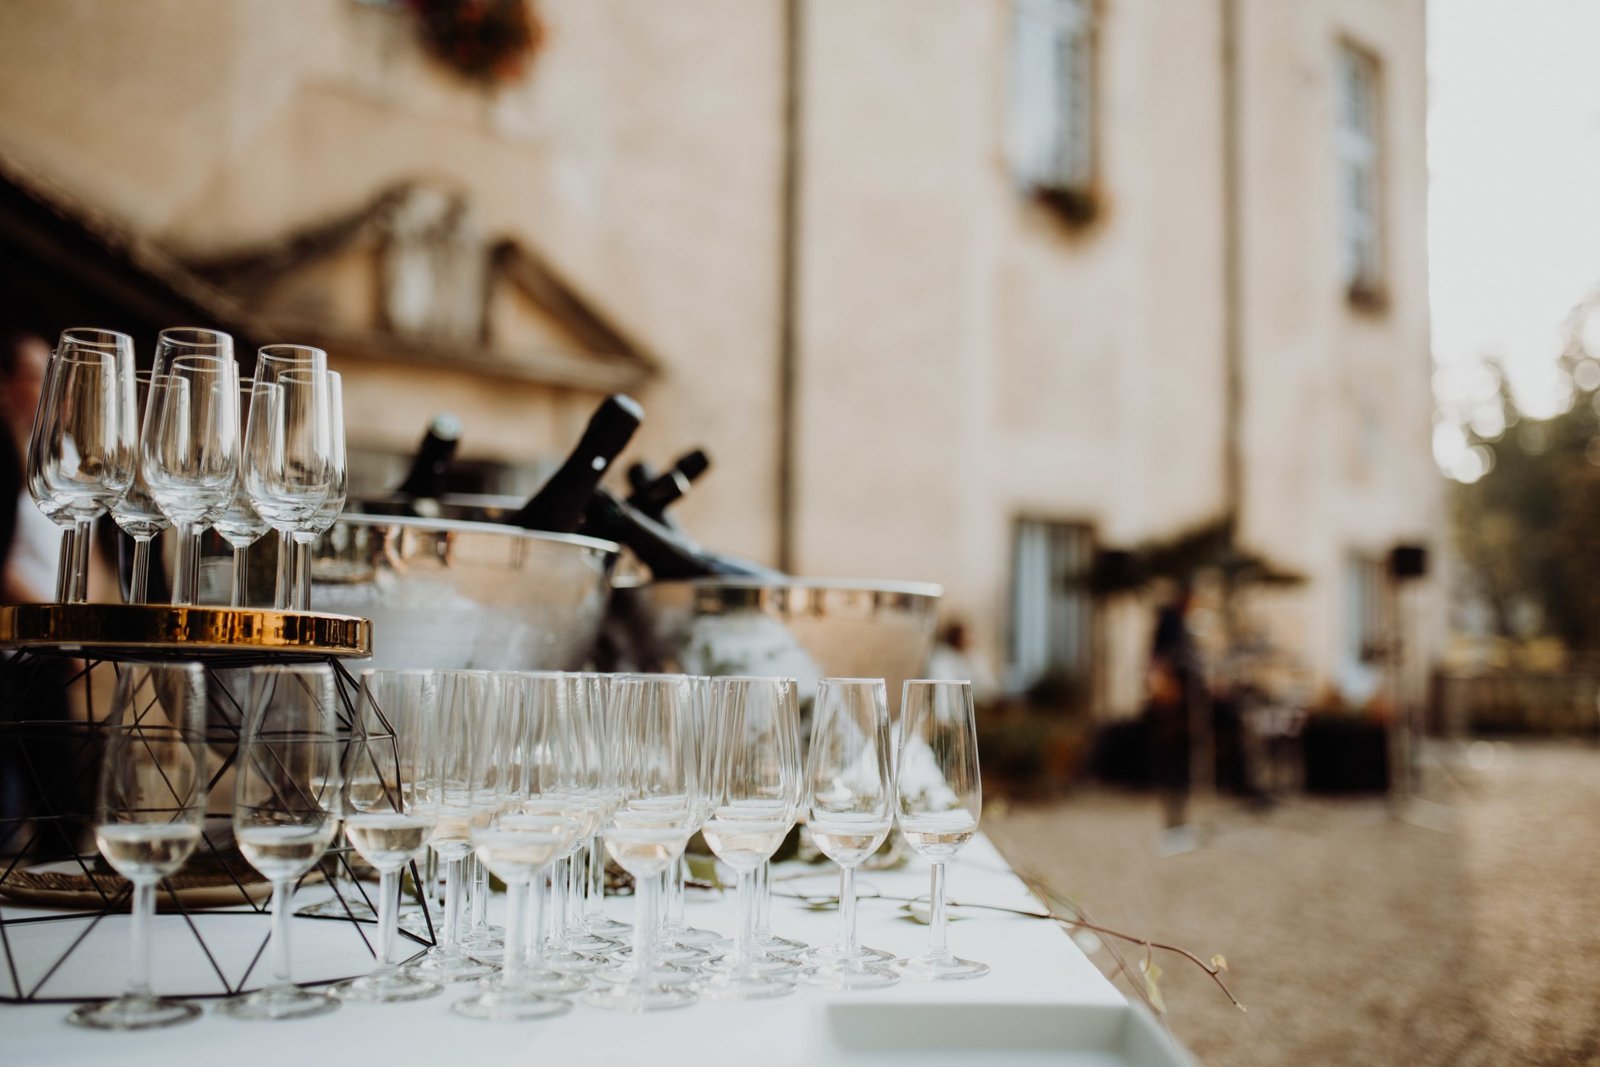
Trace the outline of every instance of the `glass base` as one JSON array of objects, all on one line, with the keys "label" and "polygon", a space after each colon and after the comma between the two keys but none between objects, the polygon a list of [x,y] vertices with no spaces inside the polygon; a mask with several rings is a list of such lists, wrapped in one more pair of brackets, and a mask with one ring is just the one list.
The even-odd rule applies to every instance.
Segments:
[{"label": "glass base", "polygon": [[695,1003],[698,997],[693,990],[680,986],[669,986],[643,982],[630,982],[592,990],[583,997],[585,1004],[602,1009],[636,1013],[685,1007]]},{"label": "glass base", "polygon": [[723,941],[725,937],[717,932],[685,925],[680,927],[669,927],[666,935],[677,944],[693,948],[709,948]]},{"label": "glass base", "polygon": [[795,983],[755,970],[717,973],[699,986],[700,996],[705,999],[719,1001],[734,1001],[768,999],[792,994],[796,989]]},{"label": "glass base", "polygon": [[436,948],[405,968],[405,972],[423,980],[446,982],[472,981],[494,974],[498,970],[495,966],[477,961],[463,953],[443,954]]},{"label": "glass base", "polygon": [[440,982],[423,979],[413,974],[396,970],[372,974],[341,983],[332,987],[330,993],[342,1000],[372,1003],[396,1002],[425,999],[443,993],[444,985]]},{"label": "glass base", "polygon": [[915,957],[896,961],[894,967],[900,973],[908,977],[921,980],[959,980],[983,977],[990,972],[989,966],[982,963],[957,958],[947,952],[941,955],[928,953]]},{"label": "glass base", "polygon": [[546,968],[563,973],[580,975],[593,973],[606,966],[606,958],[592,956],[563,949],[548,949],[543,957]]},{"label": "glass base", "polygon": [[[661,962],[654,962],[646,975],[648,983],[663,986],[690,986],[698,983],[702,978],[698,971]],[[629,961],[615,963],[610,967],[595,973],[591,976],[597,984],[613,985],[635,983],[640,981],[639,971]]]},{"label": "glass base", "polygon": [[786,938],[773,934],[769,932],[758,935],[757,943],[759,947],[771,954],[782,956],[789,955],[797,955],[810,950],[811,946],[803,942]]},{"label": "glass base", "polygon": [[198,1005],[185,1001],[172,1000],[155,997],[130,995],[105,1002],[81,1005],[68,1014],[67,1020],[76,1025],[98,1029],[117,1030],[149,1029],[176,1025],[196,1019],[203,1013]]},{"label": "glass base", "polygon": [[433,928],[429,928],[428,919],[421,907],[413,907],[403,912],[398,919],[398,930],[426,940],[442,935],[441,911],[436,905],[433,909]]},{"label": "glass base", "polygon": [[367,921],[376,921],[378,915],[354,887],[341,886],[341,891],[344,895],[343,900],[336,896],[324,901],[298,909],[295,913],[298,917],[356,919]]},{"label": "glass base", "polygon": [[484,979],[479,985],[486,990],[505,989],[551,996],[563,996],[579,992],[589,987],[589,980],[581,975],[569,974],[547,969],[525,970],[517,977],[515,985],[506,985],[501,974]]},{"label": "glass base", "polygon": [[799,981],[811,986],[832,990],[859,990],[881,988],[897,984],[901,977],[889,968],[879,965],[836,961],[821,966],[800,976]]},{"label": "glass base", "polygon": [[805,970],[805,966],[797,960],[762,953],[746,964],[739,964],[731,954],[715,958],[704,963],[702,967],[705,971],[714,974],[731,974],[740,970],[747,969],[767,977],[792,979]]},{"label": "glass base", "polygon": [[519,1021],[550,1017],[567,1013],[572,1009],[572,1004],[566,1000],[543,996],[527,990],[496,987],[469,998],[452,1003],[451,1010],[457,1014],[476,1019],[492,1021]]},{"label": "glass base", "polygon": [[602,956],[614,951],[624,943],[614,938],[593,934],[583,930],[569,931],[564,941],[566,949],[581,954]]},{"label": "glass base", "polygon": [[617,921],[603,914],[585,916],[584,924],[586,929],[591,935],[609,938],[614,940],[631,938],[632,927],[630,923]]},{"label": "glass base", "polygon": [[[653,958],[658,962],[685,965],[699,965],[711,958],[713,953],[709,950],[676,943],[667,943],[657,942],[652,951]],[[632,958],[633,951],[631,944],[614,949],[609,955],[611,959],[624,962]]]},{"label": "glass base", "polygon": [[[758,937],[756,944],[759,951],[766,957],[784,960],[800,960],[805,958],[806,954],[820,951],[804,943],[769,934],[764,937]],[[715,954],[725,957],[737,951],[736,938],[723,938],[708,947]],[[886,960],[895,958],[887,952],[882,958]],[[832,949],[831,945],[826,947]]]},{"label": "glass base", "polygon": [[238,1019],[267,1020],[301,1018],[325,1014],[336,1010],[341,1002],[328,994],[290,986],[265,988],[252,993],[222,1001],[216,1008],[216,1013]]},{"label": "glass base", "polygon": [[864,946],[858,946],[853,954],[849,954],[836,943],[808,949],[798,954],[798,959],[807,964],[822,965],[844,962],[866,965],[892,963],[897,957],[892,953]]}]

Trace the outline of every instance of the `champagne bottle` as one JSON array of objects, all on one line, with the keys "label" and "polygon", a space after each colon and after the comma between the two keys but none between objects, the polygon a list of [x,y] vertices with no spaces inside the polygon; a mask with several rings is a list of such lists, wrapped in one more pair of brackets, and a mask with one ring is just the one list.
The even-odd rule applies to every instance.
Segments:
[{"label": "champagne bottle", "polygon": [[675,525],[666,521],[665,511],[686,493],[694,481],[710,467],[710,461],[703,449],[695,449],[679,458],[671,468],[643,486],[637,486],[626,502],[648,517],[669,526]]},{"label": "champagne bottle", "polygon": [[654,520],[603,489],[595,489],[586,511],[583,532],[623,544],[650,569],[654,578],[664,580],[718,576],[731,577],[751,577],[769,580],[781,578],[780,573],[750,561],[710,552],[679,533]]},{"label": "champagne bottle", "polygon": [[394,495],[412,500],[423,499],[437,499],[443,492],[443,480],[458,447],[462,422],[451,412],[443,412],[434,416],[417,447],[408,473],[394,491]]},{"label": "champagne bottle", "polygon": [[525,528],[558,532],[571,532],[583,521],[590,499],[611,463],[627,444],[643,418],[643,411],[636,401],[622,394],[613,394],[598,407],[573,450],[561,466],[531,498],[507,521]]}]

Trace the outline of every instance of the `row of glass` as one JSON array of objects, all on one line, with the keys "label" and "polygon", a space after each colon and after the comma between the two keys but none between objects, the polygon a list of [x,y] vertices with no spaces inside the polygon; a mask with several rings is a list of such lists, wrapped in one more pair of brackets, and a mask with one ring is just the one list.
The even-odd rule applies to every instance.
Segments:
[{"label": "row of glass", "polygon": [[85,602],[92,523],[108,511],[136,543],[130,601],[146,602],[149,549],[152,538],[170,525],[179,532],[172,603],[195,603],[201,533],[214,526],[234,548],[233,604],[243,601],[243,552],[270,528],[280,534],[280,571],[276,603],[280,609],[309,607],[309,550],[316,536],[331,526],[346,502],[346,468],[340,375],[327,369],[324,351],[303,345],[267,345],[258,350],[254,378],[240,378],[230,335],[209,329],[179,326],[159,333],[152,372],[136,372],[133,341],[128,335],[95,327],[64,330],[48,364],[28,448],[27,484],[37,506],[64,530],[56,593],[59,602]]},{"label": "row of glass", "polygon": [[[945,945],[943,867],[975,834],[982,804],[970,686],[962,681],[907,681],[897,747],[892,746],[883,679],[823,679],[818,688],[808,748],[803,756],[794,679],[469,671],[365,671],[353,723],[341,724],[332,671],[324,666],[253,669],[234,779],[233,834],[244,857],[272,884],[271,984],[218,1005],[218,1013],[245,1018],[291,1018],[333,1011],[342,999],[401,1001],[438,995],[449,982],[477,982],[477,990],[451,1008],[474,1019],[527,1019],[565,1013],[578,993],[592,1006],[633,1012],[684,1006],[701,998],[743,1000],[786,995],[801,982],[833,989],[875,988],[910,977],[977,978],[989,968],[954,957]],[[136,979],[124,998],[76,1009],[69,1018],[83,1025],[123,1029],[168,1025],[198,1016],[195,1004],[154,997],[149,983],[148,932],[156,882],[179,869],[201,840],[207,778],[204,676],[197,665],[136,667],[122,674],[99,786],[96,841],[107,861],[133,884]],[[319,861],[341,827],[351,844],[379,874],[379,960],[372,973],[322,992],[294,986],[289,966],[290,890]],[[932,937],[928,953],[905,961],[858,943],[853,871],[882,845],[895,825],[933,867]],[[804,820],[819,849],[841,867],[840,939],[820,948],[758,935],[758,876],[798,820]],[[739,930],[732,940],[659,922],[659,895],[695,832],[738,877]],[[396,956],[399,872],[430,847],[445,870],[444,914],[436,946],[407,963]],[[604,916],[596,886],[587,909],[575,904],[583,849],[608,855],[634,878],[637,913],[631,929]],[[505,926],[498,939],[479,928],[475,942],[462,938],[462,864],[471,855],[506,885]],[[546,922],[546,883],[558,889],[570,878],[574,904]]]}]

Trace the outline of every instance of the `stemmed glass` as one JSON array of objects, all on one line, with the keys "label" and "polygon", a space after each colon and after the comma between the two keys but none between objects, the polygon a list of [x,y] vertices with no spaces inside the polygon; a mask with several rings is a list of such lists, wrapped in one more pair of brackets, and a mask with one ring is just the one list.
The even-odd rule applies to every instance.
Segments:
[{"label": "stemmed glass", "polygon": [[491,975],[496,968],[468,957],[460,942],[461,884],[462,863],[472,850],[471,830],[487,824],[496,807],[493,790],[503,683],[495,674],[483,671],[446,671],[438,674],[440,713],[435,740],[439,757],[438,792],[434,800],[435,820],[427,842],[445,866],[446,880],[443,923],[437,943],[423,958],[409,966],[419,977],[450,982],[474,980]]},{"label": "stemmed glass", "polygon": [[348,496],[348,470],[342,398],[342,376],[337,372],[330,370],[326,372],[328,398],[329,442],[329,490],[308,525],[312,538],[301,547],[297,547],[296,578],[299,600],[302,610],[310,610],[311,584],[310,549],[311,540],[327,531],[343,511]]},{"label": "stemmed glass", "polygon": [[897,969],[907,976],[924,979],[964,979],[980,977],[990,972],[986,964],[956,958],[946,945],[945,863],[970,841],[977,830],[982,803],[974,708],[970,681],[910,680],[904,682],[896,774],[897,818],[900,829],[913,849],[931,862],[931,897],[930,946],[925,954],[896,962]]},{"label": "stemmed glass", "polygon": [[396,956],[400,871],[423,850],[435,817],[438,709],[435,673],[427,670],[370,670],[362,673],[355,733],[348,747],[345,777],[344,828],[348,840],[380,876],[378,907],[380,960],[370,974],[337,985],[332,991],[339,998],[371,1002],[409,1001],[440,994],[444,986],[401,970]]},{"label": "stemmed glass", "polygon": [[[159,378],[168,375],[173,364],[180,359],[208,360],[236,366],[233,339],[228,333],[202,327],[170,327],[159,332],[153,360],[153,378]],[[190,590],[198,590],[201,538],[204,530],[217,515],[213,512],[196,524],[190,548],[188,576],[182,578],[174,577],[174,588],[184,582]],[[240,418],[234,420],[236,427],[243,427]],[[178,550],[180,560],[184,549],[181,545]],[[186,603],[174,597],[174,603]]]},{"label": "stemmed glass", "polygon": [[237,367],[230,361],[201,356],[180,356],[168,362],[165,372],[153,379],[149,404],[140,438],[141,470],[157,504],[175,526],[178,537],[173,599],[177,605],[195,602],[199,535],[226,507],[238,476],[239,455]]},{"label": "stemmed glass", "polygon": [[[128,490],[111,508],[113,519],[124,532],[134,538],[135,543],[128,600],[131,604],[148,602],[148,580],[151,544],[154,538],[172,524],[152,497],[140,463],[135,462],[134,476]],[[141,371],[136,373],[138,411],[141,421],[150,409],[149,397],[152,391],[153,374]]]},{"label": "stemmed glass", "polygon": [[288,345],[272,345],[260,349],[241,465],[247,493],[258,514],[280,534],[280,564],[277,608],[300,608],[299,575],[303,552],[316,535],[309,530],[332,485],[330,407],[325,353],[318,349]]},{"label": "stemmed glass", "polygon": [[76,582],[75,522],[72,516],[63,510],[62,502],[54,498],[44,480],[44,452],[41,446],[47,411],[50,405],[54,379],[59,364],[58,351],[52,351],[46,366],[27,447],[25,479],[30,496],[41,512],[61,529],[60,547],[54,598],[57,603],[70,602]]},{"label": "stemmed glass", "polygon": [[[230,604],[234,607],[244,606],[247,596],[247,550],[270,528],[251,504],[241,471],[227,508],[214,521],[214,528],[233,549]],[[253,379],[241,379],[241,411],[248,414],[255,384]]]},{"label": "stemmed glass", "polygon": [[342,791],[341,738],[337,716],[334,677],[330,666],[259,666],[250,671],[250,688],[235,777],[233,820],[235,838],[246,860],[272,883],[271,982],[259,990],[221,1002],[216,1011],[236,1018],[279,1019],[317,1015],[336,1010],[340,1001],[326,994],[298,988],[291,981],[289,940],[292,917],[290,898],[293,884],[316,864],[337,832]]},{"label": "stemmed glass", "polygon": [[709,778],[710,813],[701,830],[713,853],[737,872],[740,923],[735,950],[728,966],[704,983],[701,994],[712,999],[761,999],[792,993],[795,985],[764,971],[756,939],[756,870],[769,860],[794,824],[800,799],[802,774],[795,681],[776,678],[725,678],[716,682]]},{"label": "stemmed glass", "polygon": [[631,925],[612,919],[604,911],[606,855],[601,835],[605,822],[623,800],[616,776],[620,767],[619,732],[615,727],[613,693],[616,676],[603,673],[583,674],[589,686],[591,715],[601,754],[601,775],[599,784],[600,808],[596,831],[589,841],[588,881],[584,911],[584,928],[591,937],[613,941],[630,934]]},{"label": "stemmed glass", "polygon": [[96,1028],[126,1030],[168,1026],[197,1018],[201,1009],[193,1003],[155,997],[150,984],[152,946],[149,927],[154,918],[156,882],[178,871],[200,842],[205,810],[206,781],[204,675],[197,663],[166,666],[123,665],[118,680],[111,724],[106,730],[97,791],[96,841],[105,860],[132,883],[131,951],[135,974],[122,998],[79,1007],[68,1015],[69,1022]]},{"label": "stemmed glass", "polygon": [[881,964],[893,956],[880,950],[862,948],[857,939],[854,870],[880,847],[893,825],[894,800],[886,693],[883,679],[821,679],[816,696],[806,774],[808,828],[819,849],[841,867],[840,936],[837,945],[810,950],[801,957],[818,966],[801,978],[807,983],[837,990],[872,988],[895,984],[899,977]]},{"label": "stemmed glass", "polygon": [[73,577],[69,597],[78,603],[87,599],[87,578],[93,520],[107,511],[127,490],[134,476],[138,417],[131,337],[110,331],[79,328],[63,332],[41,412],[43,420],[38,437],[38,468],[44,494],[58,506],[51,518],[66,517],[74,523]]},{"label": "stemmed glass", "polygon": [[[690,926],[685,917],[687,858],[679,861],[667,877],[667,904],[662,943],[658,948],[658,957],[680,963],[703,958],[725,944],[725,938],[713,931]],[[702,760],[702,769],[708,771],[713,731],[712,726],[715,679],[705,676],[690,676],[690,686],[694,702],[698,745],[706,759]],[[695,832],[699,832],[710,813],[709,790],[702,790],[702,802],[696,810]]]},{"label": "stemmed glass", "polygon": [[629,676],[618,681],[613,697],[619,702],[617,718],[625,759],[619,778],[623,802],[608,818],[605,834],[607,852],[635,878],[636,912],[632,958],[611,978],[616,984],[588,991],[586,1002],[599,1007],[633,1012],[686,1006],[698,998],[691,989],[663,981],[653,959],[660,876],[680,857],[688,839],[700,785],[691,695],[684,676]]},{"label": "stemmed glass", "polygon": [[585,869],[583,847],[595,835],[608,809],[609,798],[603,786],[605,754],[597,692],[592,675],[569,673],[558,676],[562,694],[551,727],[552,742],[546,750],[557,757],[546,771],[547,788],[555,791],[567,812],[579,823],[578,836],[557,864],[554,887],[556,900],[554,929],[547,961],[553,969],[584,974],[605,965],[603,960],[585,953],[615,951],[618,941],[587,932],[582,911]]}]

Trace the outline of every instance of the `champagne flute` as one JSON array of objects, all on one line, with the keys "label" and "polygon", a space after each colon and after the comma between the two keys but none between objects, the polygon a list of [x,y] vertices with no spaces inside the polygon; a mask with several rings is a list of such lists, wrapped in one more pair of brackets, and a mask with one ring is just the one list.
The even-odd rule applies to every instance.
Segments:
[{"label": "champagne flute", "polygon": [[291,892],[293,884],[316,864],[337,833],[342,786],[341,747],[334,676],[330,666],[269,666],[252,668],[246,718],[240,740],[233,813],[234,836],[246,860],[272,883],[271,982],[257,991],[221,1002],[216,1011],[238,1019],[283,1019],[319,1015],[336,1010],[341,1002],[325,993],[301,989],[292,983],[290,965]]},{"label": "champagne flute", "polygon": [[496,754],[496,728],[503,692],[500,678],[488,671],[448,671],[439,673],[439,729],[435,735],[439,761],[434,824],[427,842],[445,866],[446,880],[443,923],[437,944],[409,968],[422,978],[450,982],[474,980],[493,974],[495,967],[470,958],[460,943],[461,883],[462,863],[472,851],[471,830],[486,824],[493,812],[493,760]]},{"label": "champagne flute", "polygon": [[690,835],[699,785],[692,701],[687,679],[681,675],[628,676],[617,683],[615,696],[619,703],[617,723],[623,737],[625,761],[620,777],[623,802],[608,818],[605,845],[611,856],[635,878],[636,912],[632,958],[608,978],[614,985],[589,991],[585,1001],[597,1007],[634,1012],[687,1006],[698,998],[691,988],[667,983],[653,960],[660,876],[680,857]]},{"label": "champagne flute", "polygon": [[96,841],[104,859],[132,883],[131,950],[135,970],[126,993],[117,999],[79,1007],[68,1015],[69,1022],[88,1027],[123,1030],[162,1027],[193,1020],[201,1013],[197,1004],[154,996],[150,982],[152,947],[149,927],[154,920],[156,883],[178,871],[200,842],[205,812],[206,772],[204,675],[197,663],[165,666],[123,665],[118,678],[113,715],[106,730],[97,791]]},{"label": "champagne flute", "polygon": [[150,404],[140,436],[141,468],[154,500],[172,522],[178,534],[173,603],[190,605],[195,600],[199,533],[226,509],[238,477],[239,453],[237,368],[231,361],[202,356],[179,356],[152,382]]},{"label": "champagne flute", "polygon": [[704,984],[701,994],[711,999],[762,999],[793,993],[795,986],[764,969],[756,935],[756,872],[778,848],[795,822],[801,791],[801,771],[796,684],[793,679],[736,677],[717,680],[710,738],[714,747],[709,769],[709,815],[702,828],[704,838],[717,857],[737,872],[740,921],[735,950],[727,965]]},{"label": "champagne flute", "polygon": [[[151,545],[154,538],[172,524],[152,497],[140,463],[136,462],[132,481],[127,491],[112,507],[112,516],[117,525],[135,541],[128,603],[146,603],[148,599],[148,581]],[[151,372],[139,371],[136,375],[137,405],[141,422],[150,409],[150,398],[154,378]]]},{"label": "champagne flute", "polygon": [[[293,391],[306,393],[303,403],[320,414],[321,422],[294,420],[296,427],[314,433],[317,426],[328,436],[320,439],[324,463],[331,443],[331,424],[327,423],[326,354],[320,349],[308,346],[282,344],[264,346],[258,350],[254,379],[259,385],[276,386],[283,384],[284,375],[295,374]],[[306,486],[301,485],[297,498],[279,501],[289,512],[275,521],[263,511],[255,489],[251,490],[253,503],[279,534],[278,555],[278,579],[274,606],[287,611],[296,597],[297,582],[294,534],[297,523],[309,521],[317,503],[308,504],[304,499]],[[290,468],[280,479],[297,474],[299,481],[309,480],[314,471],[306,455],[311,450],[301,438],[272,445],[272,434],[285,418],[282,391],[272,392],[268,402],[278,407],[271,420],[265,421],[258,431],[261,437],[256,450],[266,449],[296,453],[279,457],[277,462]],[[275,488],[280,492],[287,491],[288,485],[279,483]],[[248,464],[252,449],[247,445],[244,453]],[[318,502],[325,497],[329,486],[325,486]]]},{"label": "champagne flute", "polygon": [[[308,530],[331,488],[331,443],[325,355],[318,350],[289,346],[266,346],[258,362],[257,387],[252,396],[241,469],[251,503],[262,518],[280,533],[280,574],[279,607],[303,610],[298,586],[303,553],[315,535]],[[286,546],[289,550],[287,575],[284,568]]]},{"label": "champagne flute", "polygon": [[604,673],[586,674],[591,690],[591,708],[600,749],[600,774],[599,787],[601,806],[597,828],[589,843],[589,866],[584,919],[585,930],[593,937],[615,940],[629,935],[632,925],[609,918],[604,909],[606,858],[602,835],[605,822],[623,800],[617,778],[621,764],[619,732],[615,727],[613,689],[617,676]]},{"label": "champagne flute", "polygon": [[378,901],[379,961],[370,974],[335,986],[332,992],[342,999],[376,1002],[410,1001],[442,993],[443,985],[401,970],[396,956],[400,871],[423,850],[435,817],[438,712],[436,678],[430,670],[371,670],[363,672],[358,700],[358,726],[347,752],[345,779],[345,833],[349,841],[381,877]]},{"label": "champagne flute", "polygon": [[881,964],[892,957],[888,952],[861,947],[857,939],[854,870],[882,844],[893,825],[894,801],[885,682],[881,679],[827,679],[818,682],[806,775],[808,827],[818,848],[841,867],[839,943],[810,950],[801,957],[818,966],[802,978],[806,983],[837,990],[873,988],[895,984],[899,977]]},{"label": "champagne flute", "polygon": [[72,599],[76,582],[75,521],[70,513],[63,510],[63,503],[54,497],[44,479],[43,431],[51,411],[54,378],[60,364],[59,349],[52,351],[45,370],[27,448],[25,478],[30,495],[41,512],[61,529],[61,536],[54,599],[58,603],[66,603]]},{"label": "champagne flute", "polygon": [[311,584],[310,541],[328,531],[343,511],[348,496],[348,469],[342,397],[342,375],[329,369],[326,373],[328,397],[329,445],[329,491],[307,525],[312,536],[299,551],[297,578],[301,610],[310,610]]},{"label": "champagne flute", "polygon": [[896,969],[909,977],[940,980],[977,978],[990,972],[987,965],[954,957],[946,945],[945,863],[970,841],[977,830],[982,803],[974,708],[970,681],[910,680],[904,682],[896,776],[897,815],[899,826],[909,845],[931,863],[931,897],[930,946],[924,954],[897,962]]},{"label": "champagne flute", "polygon": [[[204,327],[170,327],[159,332],[154,355],[153,376],[158,377],[170,374],[171,367],[179,360],[196,360],[235,365],[233,337],[225,333]],[[187,550],[181,545],[178,549],[178,560],[187,551],[189,564],[187,577],[174,577],[174,589],[181,583],[191,590],[198,590],[201,539],[204,530],[216,516],[215,511],[197,523]],[[236,426],[241,425],[237,415],[234,420]]]},{"label": "champagne flute", "polygon": [[573,929],[568,920],[578,920],[578,904],[581,882],[575,858],[582,843],[598,829],[607,803],[600,785],[602,769],[601,746],[591,698],[591,687],[579,673],[557,675],[561,699],[548,704],[546,758],[541,768],[544,781],[545,805],[553,801],[579,823],[578,835],[557,861],[552,880],[552,896],[555,902],[545,962],[554,970],[575,974],[591,973],[605,965],[607,960],[586,954],[581,948],[597,948],[606,953],[618,949],[614,939],[592,937],[585,930]]},{"label": "champagne flute", "polygon": [[[216,530],[232,548],[231,588],[230,603],[233,607],[244,607],[247,597],[247,550],[270,528],[251,503],[241,472],[227,507],[213,524]],[[255,384],[253,379],[240,379],[241,410],[248,414]]]},{"label": "champagne flute", "polygon": [[[713,931],[690,926],[684,914],[688,863],[686,857],[668,874],[666,918],[662,945],[658,950],[658,957],[681,961],[703,958],[706,952],[714,952],[728,943],[721,935]],[[702,754],[708,757],[702,761],[702,769],[709,772],[709,754],[713,751],[711,727],[715,680],[706,676],[690,676],[690,684],[695,710],[697,743]],[[696,832],[700,831],[711,810],[710,790],[702,790],[702,802],[696,812]]]},{"label": "champagne flute", "polygon": [[131,337],[110,331],[81,328],[64,331],[57,352],[38,443],[39,472],[44,492],[57,506],[58,513],[74,523],[74,552],[71,600],[86,601],[92,522],[125,494],[133,477],[138,414]]}]

